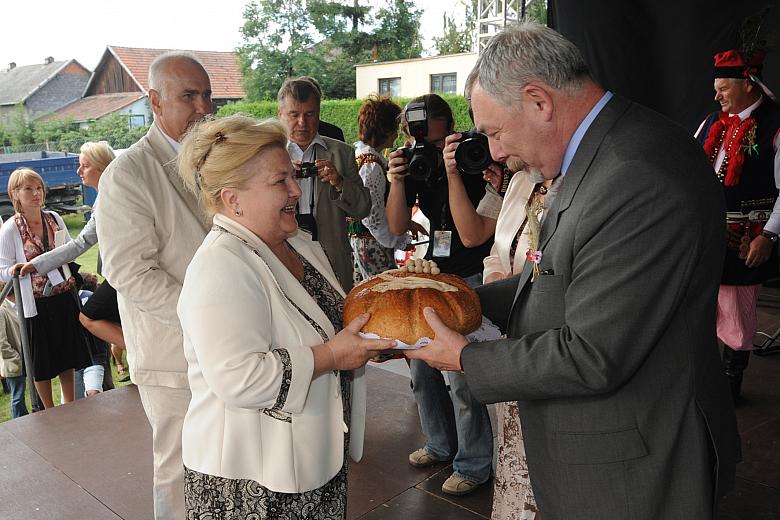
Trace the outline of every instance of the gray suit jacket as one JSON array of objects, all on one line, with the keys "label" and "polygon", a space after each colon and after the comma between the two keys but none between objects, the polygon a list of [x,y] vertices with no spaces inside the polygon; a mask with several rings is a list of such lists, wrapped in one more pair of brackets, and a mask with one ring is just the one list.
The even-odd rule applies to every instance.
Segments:
[{"label": "gray suit jacket", "polygon": [[321,137],[327,145],[327,150],[318,150],[317,159],[330,160],[335,166],[344,180],[341,194],[331,184],[317,181],[317,223],[318,239],[327,256],[334,271],[345,292],[349,292],[353,285],[353,267],[351,255],[352,250],[349,242],[346,216],[361,219],[367,216],[371,208],[370,190],[363,185],[358,173],[353,148],[345,143],[326,137]]},{"label": "gray suit jacket", "polygon": [[616,519],[712,519],[716,497],[726,493],[733,484],[738,441],[734,411],[720,363],[715,333],[715,307],[722,263],[724,203],[721,190],[700,147],[683,130],[649,109],[616,97],[607,104],[586,133],[541,229],[541,276],[531,283],[531,263],[513,284],[504,282],[504,308],[509,310],[508,339],[466,346],[461,358],[471,392],[483,403],[518,400],[532,485],[544,520],[566,520],[586,517]]}]

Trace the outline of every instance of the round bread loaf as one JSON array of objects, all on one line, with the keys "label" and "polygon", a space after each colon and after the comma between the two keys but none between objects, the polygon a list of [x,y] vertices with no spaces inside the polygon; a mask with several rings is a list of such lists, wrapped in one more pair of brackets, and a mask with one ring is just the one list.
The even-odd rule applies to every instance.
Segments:
[{"label": "round bread loaf", "polygon": [[415,344],[420,338],[427,337],[433,339],[434,335],[422,312],[425,307],[432,307],[448,327],[464,335],[476,330],[481,323],[481,306],[476,292],[461,278],[455,275],[388,271],[370,279],[354,287],[344,302],[344,325],[350,322],[357,316],[367,311],[371,316],[367,324],[363,327],[362,332],[376,334],[381,337],[396,339],[408,344]]}]

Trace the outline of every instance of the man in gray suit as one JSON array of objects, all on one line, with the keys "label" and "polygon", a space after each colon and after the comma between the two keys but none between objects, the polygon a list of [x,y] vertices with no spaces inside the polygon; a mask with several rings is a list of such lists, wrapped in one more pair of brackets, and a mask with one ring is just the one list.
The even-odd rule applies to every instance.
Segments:
[{"label": "man in gray suit", "polygon": [[484,313],[507,326],[507,338],[475,345],[442,324],[431,308],[424,311],[436,334],[430,346],[408,354],[442,370],[464,370],[470,390],[482,402],[518,401],[531,481],[544,520],[586,518],[633,519],[708,519],[714,516],[718,498],[732,487],[738,448],[736,421],[726,380],[721,372],[714,327],[716,298],[723,257],[723,198],[705,156],[684,130],[654,112],[604,90],[593,81],[577,48],[551,29],[525,23],[496,35],[481,55],[467,83],[477,127],[488,136],[494,160],[520,159],[549,179],[555,178],[557,196],[545,211],[539,242],[520,276],[485,286],[481,295]]},{"label": "man in gray suit", "polygon": [[320,242],[345,292],[349,292],[353,285],[353,272],[352,251],[347,232],[347,216],[359,220],[367,216],[371,207],[370,191],[364,185],[358,174],[353,148],[340,141],[319,135],[318,131],[320,108],[320,88],[307,77],[287,78],[278,93],[278,115],[289,131],[288,151],[296,169],[296,176],[302,191],[297,210],[299,227],[311,233],[314,239]]}]

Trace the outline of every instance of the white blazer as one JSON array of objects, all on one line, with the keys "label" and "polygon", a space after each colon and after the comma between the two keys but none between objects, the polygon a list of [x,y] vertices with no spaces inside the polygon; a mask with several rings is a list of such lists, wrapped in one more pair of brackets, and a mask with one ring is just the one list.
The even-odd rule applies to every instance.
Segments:
[{"label": "white blazer", "polygon": [[[27,262],[21,237],[13,217],[11,217],[0,227],[0,279],[4,282],[10,282],[12,277],[7,271],[14,263]],[[30,274],[19,278],[25,317],[30,318],[37,315],[37,309],[33,293]],[[58,264],[47,274],[52,284],[62,283],[63,279],[57,269],[62,264]],[[57,223],[58,231],[67,229],[63,220],[57,213],[50,211],[45,212],[53,215]],[[73,241],[69,234],[63,234],[66,244]],[[66,273],[66,280],[70,275],[69,268]]]},{"label": "white blazer", "polygon": [[518,231],[526,218],[526,205],[535,185],[530,175],[522,170],[512,176],[503,200],[502,206],[497,220],[494,241],[490,254],[483,261],[483,279],[496,272],[501,273],[501,278],[520,273],[525,262],[525,253],[527,249],[527,233],[528,227],[525,228],[525,236],[521,238],[514,259],[513,265],[510,265],[510,251],[512,243]]},{"label": "white blazer", "polygon": [[[323,339],[298,308],[319,324],[329,339],[336,334],[327,317],[301,285],[260,239],[238,223],[218,214],[213,221],[231,232],[212,230],[194,256],[187,270],[178,306],[184,338],[184,349],[192,398],[184,421],[182,451],[184,466],[202,473],[235,479],[251,479],[276,492],[299,493],[321,487],[337,474],[343,463],[345,431],[339,377],[332,371],[312,379],[314,364],[311,346],[323,343]],[[305,233],[299,233],[288,242],[321,273],[340,294],[344,295],[322,248]],[[362,429],[365,419],[365,406],[353,406],[351,446],[362,451]],[[354,393],[366,384],[361,372],[355,374]]]}]

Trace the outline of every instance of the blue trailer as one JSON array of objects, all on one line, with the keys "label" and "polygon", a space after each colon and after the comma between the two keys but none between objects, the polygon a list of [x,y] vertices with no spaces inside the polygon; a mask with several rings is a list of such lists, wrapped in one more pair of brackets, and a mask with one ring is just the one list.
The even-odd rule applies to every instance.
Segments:
[{"label": "blue trailer", "polygon": [[[46,207],[62,214],[75,212],[82,208],[78,200],[82,193],[82,187],[81,180],[77,172],[78,166],[78,155],[65,152],[32,152],[28,153],[0,154],[0,217],[4,220],[15,212],[12,206],[11,200],[6,191],[11,172],[20,167],[29,167],[41,175],[44,180],[47,192]],[[88,190],[92,193],[84,193],[84,204],[90,205],[94,200],[94,190]]]}]

